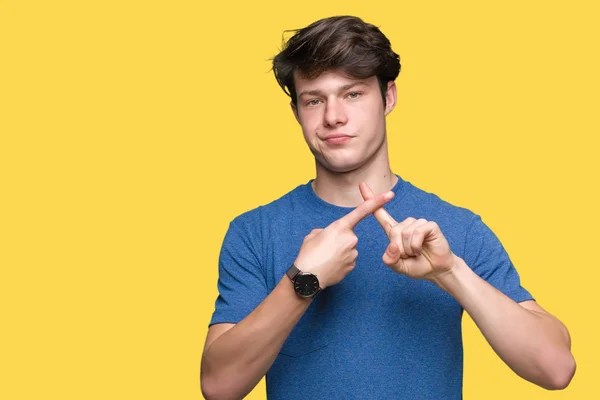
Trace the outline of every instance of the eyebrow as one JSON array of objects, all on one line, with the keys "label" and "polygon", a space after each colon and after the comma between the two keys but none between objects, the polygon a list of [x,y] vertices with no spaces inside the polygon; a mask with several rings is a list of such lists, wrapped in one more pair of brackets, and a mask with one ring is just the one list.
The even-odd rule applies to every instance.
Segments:
[{"label": "eyebrow", "polygon": [[[338,90],[338,93],[346,91],[356,86],[363,85],[367,85],[366,82],[362,81],[359,81],[341,86]],[[297,95],[300,97],[304,95],[319,96],[324,96],[323,92],[319,90],[310,90],[306,91],[303,91]]]}]

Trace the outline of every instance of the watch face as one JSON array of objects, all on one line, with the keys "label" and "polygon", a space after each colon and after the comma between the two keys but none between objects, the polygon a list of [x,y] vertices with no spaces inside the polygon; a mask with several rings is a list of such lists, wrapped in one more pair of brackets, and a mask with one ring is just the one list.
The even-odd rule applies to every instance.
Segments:
[{"label": "watch face", "polygon": [[312,297],[319,289],[319,282],[316,276],[311,274],[301,274],[296,277],[294,284],[295,290],[300,296],[305,297]]}]

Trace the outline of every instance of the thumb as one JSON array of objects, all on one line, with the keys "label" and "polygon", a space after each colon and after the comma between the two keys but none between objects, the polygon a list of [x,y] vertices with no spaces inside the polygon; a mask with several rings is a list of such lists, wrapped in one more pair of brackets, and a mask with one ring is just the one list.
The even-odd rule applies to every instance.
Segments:
[{"label": "thumb", "polygon": [[397,244],[396,244],[392,242],[388,246],[382,258],[382,259],[385,264],[390,266],[395,264],[399,261],[400,257],[400,250]]}]

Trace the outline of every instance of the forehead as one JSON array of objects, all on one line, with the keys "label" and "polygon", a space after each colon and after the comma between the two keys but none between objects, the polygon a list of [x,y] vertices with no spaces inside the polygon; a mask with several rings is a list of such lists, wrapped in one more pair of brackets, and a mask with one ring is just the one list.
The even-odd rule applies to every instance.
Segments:
[{"label": "forehead", "polygon": [[313,78],[307,78],[296,72],[294,75],[294,83],[296,91],[299,94],[306,91],[333,91],[341,87],[357,84],[363,84],[367,86],[376,85],[378,84],[376,76],[362,79],[351,77],[339,70],[328,70]]}]

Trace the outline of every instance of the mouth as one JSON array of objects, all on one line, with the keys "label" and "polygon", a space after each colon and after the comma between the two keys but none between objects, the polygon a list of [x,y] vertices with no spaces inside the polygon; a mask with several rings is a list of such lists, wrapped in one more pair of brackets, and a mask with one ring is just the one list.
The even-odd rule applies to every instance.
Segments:
[{"label": "mouth", "polygon": [[353,138],[353,136],[351,136],[343,134],[334,134],[326,137],[324,141],[329,144],[341,144],[346,142]]}]

